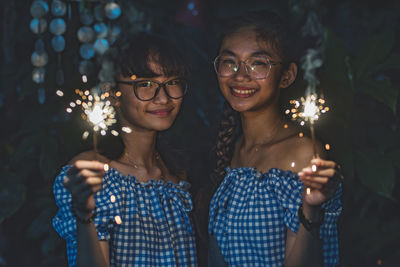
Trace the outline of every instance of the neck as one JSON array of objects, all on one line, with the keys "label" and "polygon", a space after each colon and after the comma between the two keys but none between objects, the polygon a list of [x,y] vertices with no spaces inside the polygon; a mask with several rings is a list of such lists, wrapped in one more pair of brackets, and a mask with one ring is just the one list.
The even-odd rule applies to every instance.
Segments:
[{"label": "neck", "polygon": [[243,134],[243,144],[247,147],[251,147],[255,145],[264,144],[271,142],[275,140],[279,130],[278,128],[282,127],[283,119],[278,107],[276,105],[272,106],[269,106],[264,109],[255,111],[250,111],[241,113],[241,118]]},{"label": "neck", "polygon": [[138,165],[141,165],[149,169],[153,165],[155,161],[156,149],[156,143],[157,131],[148,131],[138,130],[130,127],[132,131],[129,133],[122,132],[121,137],[125,146],[124,154],[121,158],[126,158],[128,161],[133,162]]}]

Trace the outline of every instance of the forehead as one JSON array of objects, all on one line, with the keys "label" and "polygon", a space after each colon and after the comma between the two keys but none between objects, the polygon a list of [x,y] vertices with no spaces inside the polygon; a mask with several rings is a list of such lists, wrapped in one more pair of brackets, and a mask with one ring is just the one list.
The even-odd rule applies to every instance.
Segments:
[{"label": "forehead", "polygon": [[256,54],[263,54],[267,55],[270,59],[279,59],[278,53],[272,47],[268,42],[258,38],[256,32],[251,28],[242,28],[229,35],[225,37],[221,45],[220,53],[225,54],[232,54],[242,59],[242,60]]}]

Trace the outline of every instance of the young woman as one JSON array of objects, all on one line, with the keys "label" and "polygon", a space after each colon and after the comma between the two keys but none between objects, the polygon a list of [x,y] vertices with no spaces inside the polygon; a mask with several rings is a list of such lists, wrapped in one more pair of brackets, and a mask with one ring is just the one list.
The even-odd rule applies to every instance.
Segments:
[{"label": "young woman", "polygon": [[[211,201],[209,213],[209,266],[333,266],[338,264],[338,247],[336,222],[341,210],[339,181],[336,162],[321,159],[325,156],[320,144],[318,146],[319,158],[313,158],[313,146],[309,137],[299,137],[299,128],[285,119],[279,107],[280,92],[292,84],[297,76],[297,67],[291,53],[296,43],[291,41],[288,29],[282,19],[273,12],[252,12],[238,18],[234,18],[223,35],[218,55],[214,62],[220,89],[226,100],[220,129],[216,146],[217,164],[213,177],[217,187]],[[241,133],[235,138],[239,124]],[[312,190],[306,194],[306,187]]]},{"label": "young woman", "polygon": [[120,135],[123,145],[120,151],[103,150],[101,154],[90,151],[79,154],[65,167],[57,177],[54,186],[55,197],[59,210],[53,221],[54,228],[67,242],[68,261],[70,266],[196,266],[196,253],[193,228],[191,219],[192,201],[184,175],[166,161],[171,157],[159,151],[158,133],[171,127],[178,113],[187,88],[186,77],[188,73],[186,65],[176,49],[164,39],[145,34],[138,34],[120,45],[115,62],[118,90],[123,94],[114,101],[120,127],[130,128],[129,133],[121,131]]}]

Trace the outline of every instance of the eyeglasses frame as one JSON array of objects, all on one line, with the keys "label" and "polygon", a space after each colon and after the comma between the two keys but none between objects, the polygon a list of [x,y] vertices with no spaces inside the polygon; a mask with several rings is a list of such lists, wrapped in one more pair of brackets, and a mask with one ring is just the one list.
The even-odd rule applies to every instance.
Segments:
[{"label": "eyeglasses frame", "polygon": [[[183,98],[186,94],[188,90],[188,84],[186,79],[179,78],[175,78],[164,82],[162,83],[152,80],[147,80],[129,81],[125,81],[117,80],[116,83],[123,84],[131,85],[133,86],[133,90],[136,97],[138,99],[141,101],[150,101],[154,99],[158,94],[160,90],[160,88],[163,88],[165,93],[169,98],[174,99],[178,99]],[[153,97],[145,100],[138,97],[136,84],[140,82],[147,82],[145,81],[150,81],[155,83],[159,85],[157,87]],[[168,82],[175,81],[173,80],[185,81],[186,85],[183,92],[183,95],[179,97],[174,97],[170,96],[167,89],[166,90],[166,85]]]},{"label": "eyeglasses frame", "polygon": [[242,62],[245,66],[245,69],[248,76],[252,78],[252,79],[259,80],[267,78],[269,74],[272,67],[280,64],[284,64],[285,63],[281,61],[277,62],[272,61],[267,57],[265,57],[269,65],[269,69],[265,77],[260,78],[256,78],[252,76],[249,72],[249,69],[250,67],[247,62],[251,57],[250,57],[243,61],[239,61],[237,65],[236,65],[238,68],[233,74],[228,76],[224,76],[219,74],[217,68],[217,60],[223,55],[219,55],[213,60],[214,69],[217,75],[221,77],[226,78],[232,77],[237,74],[240,69],[240,67],[242,64]]}]

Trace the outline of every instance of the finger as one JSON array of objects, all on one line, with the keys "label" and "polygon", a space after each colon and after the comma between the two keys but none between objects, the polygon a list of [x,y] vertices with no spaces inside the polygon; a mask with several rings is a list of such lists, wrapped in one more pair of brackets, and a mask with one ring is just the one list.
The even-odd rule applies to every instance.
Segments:
[{"label": "finger", "polygon": [[103,163],[98,161],[94,161],[78,160],[73,164],[74,166],[75,167],[79,169],[89,169],[93,171],[107,171],[109,168],[108,164]]},{"label": "finger", "polygon": [[316,165],[318,169],[329,168],[334,168],[332,169],[338,168],[339,165],[336,162],[322,159],[320,158],[315,158],[311,160],[311,165]]},{"label": "finger", "polygon": [[327,184],[329,182],[329,178],[325,177],[309,177],[307,176],[302,178],[299,180],[304,181],[313,182],[323,184]]},{"label": "finger", "polygon": [[77,174],[80,176],[86,177],[84,178],[87,179],[89,177],[103,177],[104,175],[104,171],[93,171],[89,169],[83,169]]},{"label": "finger", "polygon": [[302,181],[302,182],[305,187],[310,187],[308,188],[320,190],[324,187],[323,186],[322,184],[308,181]]},{"label": "finger", "polygon": [[305,176],[314,176],[329,177],[333,177],[335,176],[337,172],[336,170],[331,168],[327,169],[318,170],[314,171],[311,171],[313,170],[309,168],[305,168],[298,174],[300,177]]},{"label": "finger", "polygon": [[101,185],[103,181],[103,179],[98,177],[88,177],[87,179],[86,177],[85,183],[90,186],[92,186]]}]

